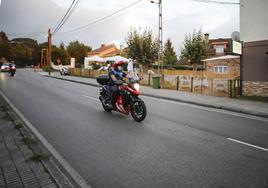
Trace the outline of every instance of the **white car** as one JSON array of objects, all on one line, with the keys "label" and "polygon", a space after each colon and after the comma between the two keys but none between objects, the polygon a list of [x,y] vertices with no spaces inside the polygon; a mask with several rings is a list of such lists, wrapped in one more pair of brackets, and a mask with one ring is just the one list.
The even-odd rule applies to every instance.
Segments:
[{"label": "white car", "polygon": [[9,72],[10,68],[10,63],[4,63],[1,67],[1,72]]}]

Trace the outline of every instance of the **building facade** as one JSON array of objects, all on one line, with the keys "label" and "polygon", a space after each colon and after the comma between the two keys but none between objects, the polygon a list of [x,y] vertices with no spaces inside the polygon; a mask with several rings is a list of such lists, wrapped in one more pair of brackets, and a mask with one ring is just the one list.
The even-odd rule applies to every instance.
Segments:
[{"label": "building facade", "polygon": [[215,57],[228,55],[232,52],[230,52],[231,38],[225,38],[211,39],[210,40],[208,32],[207,34],[206,32],[205,37],[205,41],[208,46],[208,56],[211,57]]},{"label": "building facade", "polygon": [[268,97],[268,16],[267,12],[268,8],[268,0],[240,0],[240,30],[241,40],[243,43],[242,66],[243,93],[243,95],[250,96],[263,96]]}]

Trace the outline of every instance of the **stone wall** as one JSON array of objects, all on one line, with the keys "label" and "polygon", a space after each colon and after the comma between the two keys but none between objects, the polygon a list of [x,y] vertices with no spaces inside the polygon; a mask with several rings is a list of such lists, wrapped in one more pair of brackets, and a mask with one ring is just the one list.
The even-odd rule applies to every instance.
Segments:
[{"label": "stone wall", "polygon": [[268,97],[268,82],[252,81],[243,81],[243,95],[248,96],[259,96]]}]

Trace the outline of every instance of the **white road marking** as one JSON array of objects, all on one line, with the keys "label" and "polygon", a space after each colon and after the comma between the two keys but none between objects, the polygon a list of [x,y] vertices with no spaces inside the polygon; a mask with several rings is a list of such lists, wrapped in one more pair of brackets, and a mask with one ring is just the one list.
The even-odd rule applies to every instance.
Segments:
[{"label": "white road marking", "polygon": [[258,146],[251,144],[245,142],[230,138],[227,138],[228,140],[238,143],[252,147],[265,151],[268,151],[268,149]]},{"label": "white road marking", "polygon": [[82,95],[82,96],[90,99],[95,101],[99,101],[99,99],[97,99],[97,98],[85,95]]},{"label": "white road marking", "polygon": [[142,98],[147,98],[152,100],[164,102],[172,104],[178,104],[186,106],[195,108],[209,111],[216,112],[224,114],[236,116],[251,119],[266,122],[268,122],[268,118],[254,116],[254,115],[245,114],[237,112],[234,112],[222,109],[211,108],[203,106],[199,106],[194,104],[190,104],[182,102],[177,101],[173,101],[165,99],[161,99],[147,96],[142,96]]}]

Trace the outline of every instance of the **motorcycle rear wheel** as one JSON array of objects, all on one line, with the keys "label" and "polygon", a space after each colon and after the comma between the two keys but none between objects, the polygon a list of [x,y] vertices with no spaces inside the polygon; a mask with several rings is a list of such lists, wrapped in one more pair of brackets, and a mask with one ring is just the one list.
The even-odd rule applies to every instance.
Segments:
[{"label": "motorcycle rear wheel", "polygon": [[107,112],[110,112],[114,109],[112,109],[106,105],[107,101],[107,99],[103,99],[103,101],[101,100],[102,105],[104,110]]},{"label": "motorcycle rear wheel", "polygon": [[112,110],[112,109],[103,104],[102,103],[103,109],[107,112],[111,112]]},{"label": "motorcycle rear wheel", "polygon": [[132,116],[135,121],[140,122],[144,120],[147,114],[147,111],[145,103],[142,101],[135,101],[130,107],[130,111]]}]

